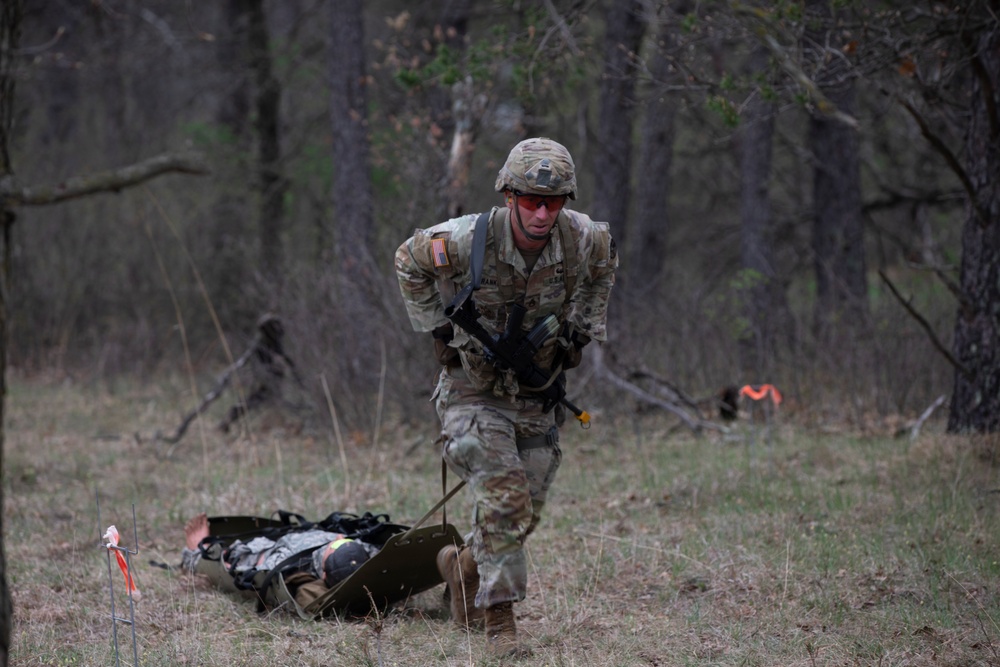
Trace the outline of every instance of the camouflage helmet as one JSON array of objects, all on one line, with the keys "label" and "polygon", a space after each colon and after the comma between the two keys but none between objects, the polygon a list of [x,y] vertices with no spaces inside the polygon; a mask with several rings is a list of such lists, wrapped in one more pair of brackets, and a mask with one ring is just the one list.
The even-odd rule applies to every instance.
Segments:
[{"label": "camouflage helmet", "polygon": [[575,166],[571,155],[565,146],[548,138],[531,138],[519,142],[511,151],[505,163],[499,172],[495,187],[497,193],[509,189],[528,194],[545,195],[567,195],[572,199],[576,199],[576,187]]}]

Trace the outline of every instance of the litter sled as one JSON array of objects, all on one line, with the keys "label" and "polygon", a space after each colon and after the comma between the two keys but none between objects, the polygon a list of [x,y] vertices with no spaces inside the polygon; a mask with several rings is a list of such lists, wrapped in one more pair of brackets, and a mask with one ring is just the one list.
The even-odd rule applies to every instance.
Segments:
[{"label": "litter sled", "polygon": [[[219,589],[257,600],[258,610],[287,608],[307,620],[317,620],[335,615],[364,616],[375,610],[382,612],[391,605],[444,582],[436,568],[436,554],[445,546],[463,541],[455,527],[447,523],[410,527],[390,522],[388,515],[367,513],[360,515],[336,512],[317,522],[310,522],[300,515],[279,510],[272,518],[253,516],[208,517],[209,536],[199,543],[200,556],[193,571],[206,575]],[[233,556],[260,537],[276,542],[283,538],[318,534],[309,530],[333,533],[335,537],[288,555],[276,564],[261,567],[237,565]],[[345,578],[331,581],[331,569],[325,568],[324,580],[308,572],[308,565],[317,559],[325,565],[348,566],[338,570]],[[333,563],[341,553],[341,544],[363,545],[365,556],[345,563]]]}]

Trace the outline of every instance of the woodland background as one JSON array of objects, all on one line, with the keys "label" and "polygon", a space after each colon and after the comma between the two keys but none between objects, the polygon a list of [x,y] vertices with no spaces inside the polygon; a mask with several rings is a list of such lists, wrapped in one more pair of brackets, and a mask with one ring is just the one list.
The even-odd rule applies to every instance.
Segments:
[{"label": "woodland background", "polygon": [[[606,359],[619,375],[703,399],[725,385],[774,382],[809,419],[846,419],[861,427],[875,415],[918,413],[952,388],[960,368],[997,365],[989,327],[970,337],[984,340],[977,364],[955,347],[956,314],[975,300],[962,292],[963,230],[981,209],[995,228],[996,202],[970,206],[969,193],[987,182],[971,146],[985,143],[995,160],[995,99],[979,103],[989,119],[978,122],[973,101],[982,86],[995,98],[997,19],[992,4],[775,2],[758,6],[719,2],[261,2],[235,0],[224,2],[25,2],[10,133],[10,159],[18,187],[51,185],[165,154],[205,155],[206,176],[170,175],[119,192],[19,208],[10,232],[10,363],[18,372],[64,374],[89,382],[191,368],[206,383],[246,347],[259,315],[272,311],[286,322],[288,352],[321,407],[321,378],[342,401],[342,418],[368,424],[380,408],[423,419],[433,370],[429,340],[410,331],[393,277],[391,254],[414,228],[498,204],[492,182],[509,148],[524,136],[549,135],[568,145],[577,160],[580,184],[576,208],[611,222],[622,256]],[[637,399],[593,381],[586,395],[615,410],[634,410]],[[995,427],[997,419],[968,411],[953,427]],[[926,328],[891,294],[889,280],[924,320]],[[998,249],[980,241],[988,268]]]},{"label": "woodland background", "polygon": [[[918,415],[939,397],[949,400],[947,431],[995,433],[1000,427],[1000,114],[1000,2],[943,2],[570,0],[306,1],[10,0],[0,7],[0,220],[3,230],[0,370],[116,391],[120,380],[186,374],[192,406],[251,341],[260,315],[273,312],[284,324],[286,353],[296,363],[302,422],[330,419],[330,405],[347,427],[433,420],[428,401],[434,370],[429,337],[410,332],[393,276],[391,254],[413,229],[497,204],[494,176],[511,146],[525,136],[546,135],[567,144],[576,159],[580,184],[576,207],[610,223],[622,257],[607,345],[591,349],[570,394],[614,418],[666,407],[690,424],[713,417],[718,388],[770,382],[786,394],[785,411],[807,426],[884,430]],[[5,663],[10,614],[6,577],[2,577],[0,648]],[[149,430],[171,429],[181,415],[165,414]]]}]

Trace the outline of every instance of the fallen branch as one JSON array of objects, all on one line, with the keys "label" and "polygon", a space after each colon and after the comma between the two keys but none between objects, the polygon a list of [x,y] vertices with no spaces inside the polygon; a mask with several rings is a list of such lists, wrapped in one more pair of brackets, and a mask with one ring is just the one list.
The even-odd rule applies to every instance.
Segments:
[{"label": "fallen branch", "polygon": [[628,379],[642,380],[647,379],[655,383],[657,389],[660,394],[666,396],[670,402],[678,402],[683,404],[693,411],[698,411],[699,407],[697,401],[687,395],[670,381],[643,368],[632,372]]},{"label": "fallen branch", "polygon": [[931,415],[934,411],[944,403],[946,399],[946,395],[941,395],[920,415],[910,428],[910,441],[915,440],[918,436],[923,424]]},{"label": "fallen branch", "polygon": [[245,365],[256,349],[256,341],[248,350],[219,376],[214,387],[205,395],[197,407],[186,415],[172,436],[164,436],[158,430],[154,437],[155,440],[172,444],[179,442],[194,419],[205,411],[223,392],[229,384],[233,374]]},{"label": "fallen branch", "polygon": [[196,153],[162,154],[128,166],[88,175],[73,177],[55,185],[34,187],[20,185],[11,177],[0,179],[0,198],[8,206],[28,206],[54,204],[102,192],[116,192],[152,179],[160,175],[170,172],[201,175],[209,173],[202,156]]},{"label": "fallen branch", "polygon": [[247,350],[219,376],[214,387],[204,396],[198,406],[186,415],[172,437],[156,432],[154,440],[174,444],[182,438],[192,421],[206,410],[223,392],[230,383],[232,376],[250,361],[256,358],[255,373],[256,379],[248,396],[240,396],[238,403],[230,408],[227,415],[219,425],[220,430],[227,432],[236,421],[248,412],[268,402],[278,395],[275,385],[283,380],[288,371],[300,388],[304,386],[294,364],[285,352],[282,342],[284,331],[281,321],[275,315],[267,314],[258,319],[256,334]]},{"label": "fallen branch", "polygon": [[710,429],[722,432],[728,431],[725,427],[715,423],[706,421],[690,414],[679,405],[656,396],[617,375],[607,367],[604,361],[603,349],[597,345],[589,347],[593,348],[592,357],[595,369],[595,374],[604,381],[628,393],[642,402],[665,410],[676,416],[690,429],[696,433],[701,433],[705,429]]}]

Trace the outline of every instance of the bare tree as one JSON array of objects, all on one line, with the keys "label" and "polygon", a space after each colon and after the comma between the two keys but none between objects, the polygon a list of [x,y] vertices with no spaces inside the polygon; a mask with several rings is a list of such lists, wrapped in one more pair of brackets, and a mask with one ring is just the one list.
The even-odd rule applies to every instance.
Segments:
[{"label": "bare tree", "polygon": [[480,89],[483,83],[472,76],[467,62],[468,30],[472,7],[472,0],[450,0],[442,3],[421,3],[413,7],[413,23],[421,35],[426,33],[435,45],[429,50],[425,49],[424,57],[436,59],[442,65],[446,63],[450,71],[434,85],[429,85],[424,89],[431,121],[429,139],[445,151],[445,143],[450,136],[451,140],[440,190],[440,204],[438,216],[455,217],[466,211],[467,188],[477,139],[485,107],[485,96]]},{"label": "bare tree", "polygon": [[[13,101],[15,86],[14,58],[19,45],[23,15],[23,0],[11,0],[0,7],[0,183],[12,178],[13,171],[10,156],[10,144],[14,106]],[[0,198],[0,254],[1,265],[0,270],[0,480],[4,479],[3,453],[5,448],[6,376],[8,345],[7,299],[11,255],[10,228],[14,221],[14,214],[4,198]],[[5,535],[3,521],[6,514],[3,505],[3,484],[0,484],[0,667],[8,666],[11,642],[13,607],[8,583],[4,542]]]},{"label": "bare tree", "polygon": [[[867,283],[865,263],[859,163],[859,139],[856,129],[830,113],[814,113],[810,118],[808,139],[814,162],[813,183],[813,248],[817,290],[815,321],[818,334],[823,337],[865,321],[867,313]],[[814,77],[827,100],[842,114],[851,117],[855,114],[856,96],[854,79],[847,62],[833,47],[842,41],[832,28],[830,0],[809,0],[806,7],[814,16],[814,26],[806,31],[806,52],[811,55],[816,71]]]},{"label": "bare tree", "polygon": [[[1000,30],[995,18],[979,36],[966,35],[975,79],[965,145],[967,182],[971,189],[962,236],[962,259],[960,276],[961,300],[954,331],[954,354],[960,364],[956,369],[948,425],[949,432],[1000,432],[1000,264],[1000,183],[997,178],[1000,168]],[[991,2],[995,17],[1000,3]]]},{"label": "bare tree", "polygon": [[247,198],[233,188],[225,185],[231,183],[245,184],[249,181],[247,173],[247,156],[250,138],[250,88],[245,55],[248,48],[247,30],[248,22],[245,0],[227,0],[222,7],[225,27],[216,38],[214,51],[221,87],[214,119],[221,133],[220,150],[216,151],[213,167],[219,175],[221,186],[217,191],[212,206],[212,222],[207,235],[213,251],[213,262],[204,270],[212,275],[209,281],[221,294],[235,294],[245,287],[248,270],[242,255],[244,229],[251,216],[251,209],[247,204]]},{"label": "bare tree", "polygon": [[476,142],[486,104],[486,95],[477,92],[471,76],[453,85],[453,112],[455,127],[448,161],[445,192],[447,200],[446,208],[448,217],[456,217],[465,212],[465,200]]},{"label": "bare tree", "polygon": [[[768,372],[774,355],[777,323],[784,320],[783,298],[777,278],[772,237],[773,224],[769,186],[771,176],[775,111],[775,104],[766,98],[764,89],[754,88],[745,104],[736,140],[741,178],[740,213],[741,223],[741,259],[742,275],[739,283],[745,299],[744,305],[748,329],[741,339],[741,362],[745,376],[761,378]],[[748,68],[751,76],[764,76],[768,67],[768,52],[760,46],[750,55]]]},{"label": "bare tree", "polygon": [[663,18],[648,57],[648,80],[646,84],[636,182],[634,235],[638,242],[633,251],[634,276],[642,280],[641,288],[655,300],[661,282],[667,245],[667,236],[670,228],[669,195],[671,188],[671,168],[673,160],[676,112],[679,105],[679,94],[672,88],[677,76],[668,53],[675,46],[675,34],[678,29],[675,15],[671,14]]},{"label": "bare tree", "polygon": [[373,197],[370,173],[370,142],[368,132],[367,97],[367,80],[364,53],[363,4],[361,0],[344,0],[330,4],[329,65],[331,93],[331,125],[333,137],[332,158],[334,162],[333,187],[332,194],[337,227],[335,257],[340,269],[347,272],[358,266],[359,260],[370,257],[373,238]]},{"label": "bare tree", "polygon": [[[445,209],[447,217],[456,217],[466,211],[465,200],[476,143],[486,105],[486,95],[481,92],[473,76],[467,74],[450,86],[450,113],[442,127],[453,131],[451,147],[448,153],[447,169],[444,189]],[[448,48],[454,61],[461,61],[466,51],[466,36],[471,8],[471,0],[459,0],[445,4],[440,24],[436,24],[435,31],[441,34],[442,46]]]},{"label": "bare tree", "polygon": [[247,0],[248,32],[250,59],[256,82],[256,125],[259,150],[258,165],[258,177],[260,192],[260,215],[259,224],[261,265],[265,279],[272,283],[280,283],[283,258],[282,243],[282,233],[284,225],[284,199],[288,182],[281,171],[280,116],[281,86],[274,75],[269,45],[269,33],[262,0]]},{"label": "bare tree", "polygon": [[[15,60],[17,56],[23,16],[22,0],[7,0],[0,9],[0,245],[0,362],[0,478],[3,478],[3,455],[5,440],[4,419],[7,392],[6,377],[9,344],[8,331],[8,304],[11,265],[11,228],[16,218],[14,210],[16,206],[53,204],[101,192],[118,192],[125,188],[145,182],[159,175],[170,172],[203,173],[204,169],[197,155],[166,155],[133,165],[91,176],[74,178],[51,186],[35,187],[24,186],[16,181],[10,156],[11,134],[15,104]],[[9,661],[13,607],[8,585],[4,543],[3,517],[5,513],[0,511],[0,667],[5,667]],[[0,510],[3,506],[3,494],[0,486]]]},{"label": "bare tree", "polygon": [[637,58],[644,30],[643,5],[640,0],[626,0],[609,4],[606,16],[604,51],[605,66],[600,89],[599,143],[595,163],[596,173],[593,211],[596,219],[608,221],[613,225],[614,234],[620,243],[626,238],[629,213],[632,136]]}]

